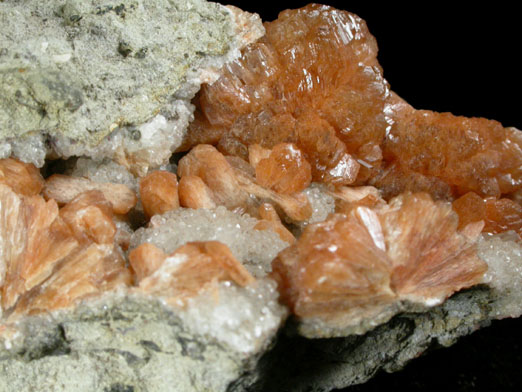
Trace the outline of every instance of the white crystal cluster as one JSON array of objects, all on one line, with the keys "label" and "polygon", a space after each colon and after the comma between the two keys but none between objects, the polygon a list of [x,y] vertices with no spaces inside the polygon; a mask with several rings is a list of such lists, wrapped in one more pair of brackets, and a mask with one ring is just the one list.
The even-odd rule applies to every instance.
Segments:
[{"label": "white crystal cluster", "polygon": [[257,352],[270,341],[280,326],[287,313],[286,309],[277,302],[278,294],[275,282],[267,278],[258,280],[252,285],[242,288],[229,282],[222,282],[219,287],[218,292],[211,295],[204,293],[189,300],[186,308],[178,313],[186,327],[193,333],[207,336],[226,344],[236,351],[246,354]]},{"label": "white crystal cluster", "polygon": [[45,163],[45,159],[48,152],[48,146],[46,145],[44,136],[38,133],[33,133],[22,138],[11,138],[0,140],[0,159],[9,158],[10,156],[14,156],[25,162],[33,164],[38,167],[42,167]]},{"label": "white crystal cluster", "polygon": [[484,235],[478,246],[478,251],[479,255],[488,265],[488,270],[485,276],[485,281],[497,292],[497,298],[492,304],[492,313],[493,317],[499,319],[509,317],[519,317],[522,313],[522,245],[516,234],[507,232],[497,235]]},{"label": "white crystal cluster", "polygon": [[271,269],[271,262],[280,251],[289,245],[282,241],[276,233],[270,230],[257,230],[253,228],[258,221],[248,215],[242,215],[229,211],[222,206],[215,209],[187,209],[181,208],[161,215],[157,215],[152,218],[148,228],[140,228],[133,235],[131,241],[131,249],[145,242],[151,243],[157,246],[167,253],[171,253],[180,246],[191,241],[220,241],[229,247],[236,258],[256,277],[265,276]]},{"label": "white crystal cluster", "polygon": [[324,221],[330,213],[335,212],[335,199],[325,191],[324,186],[318,183],[312,183],[311,186],[304,190],[303,192],[309,199],[312,209],[312,213],[311,217],[304,221],[295,223],[297,230],[295,234],[299,235],[306,226],[313,223]]},{"label": "white crystal cluster", "polygon": [[112,183],[125,185],[134,191],[138,191],[138,183],[137,178],[132,175],[124,166],[118,164],[113,161],[106,159],[98,161],[87,158],[79,158],[76,162],[73,168],[69,174],[76,177],[83,177],[98,183]]}]

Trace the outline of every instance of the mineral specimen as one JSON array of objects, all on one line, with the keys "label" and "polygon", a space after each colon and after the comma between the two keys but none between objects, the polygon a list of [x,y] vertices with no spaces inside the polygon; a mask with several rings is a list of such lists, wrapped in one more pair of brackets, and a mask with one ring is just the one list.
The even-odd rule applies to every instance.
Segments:
[{"label": "mineral specimen", "polygon": [[56,174],[48,178],[45,183],[43,193],[46,198],[55,200],[59,203],[64,204],[71,201],[83,192],[91,190],[98,190],[102,192],[107,200],[111,202],[112,207],[115,213],[122,214],[126,214],[136,205],[137,199],[135,193],[131,191],[128,187],[122,184],[104,183],[97,183],[86,179]]},{"label": "mineral specimen", "polygon": [[[144,1],[102,2],[52,1],[44,6],[32,0],[22,3],[0,1],[0,292],[0,390],[150,391],[320,391],[366,381],[379,367],[394,371],[422,353],[432,343],[446,345],[496,318],[517,317],[522,313],[522,138],[519,131],[488,120],[415,109],[390,90],[376,58],[377,46],[364,21],[354,14],[315,4],[282,13],[276,21],[265,24],[266,36],[257,16],[200,0]],[[206,83],[191,103],[201,83]]]},{"label": "mineral specimen", "polygon": [[211,85],[203,85],[197,104],[196,120],[191,124],[184,143],[186,147],[200,143],[217,143],[227,153],[246,157],[249,145],[257,143],[266,148],[272,148],[281,143],[295,143],[310,163],[314,180],[337,184],[349,184],[368,176],[369,168],[378,168],[382,157],[380,146],[384,139],[387,125],[385,107],[389,91],[376,59],[377,45],[363,21],[355,15],[318,5],[312,5],[299,10],[282,12],[278,20],[265,24],[266,36],[244,50],[241,58],[225,66],[221,78]]}]

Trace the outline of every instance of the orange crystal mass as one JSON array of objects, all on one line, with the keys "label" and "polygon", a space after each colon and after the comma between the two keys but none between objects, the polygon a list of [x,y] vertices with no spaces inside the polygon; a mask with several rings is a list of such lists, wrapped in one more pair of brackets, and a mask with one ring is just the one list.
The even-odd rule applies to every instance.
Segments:
[{"label": "orange crystal mass", "polygon": [[404,299],[428,304],[440,302],[456,291],[480,283],[487,266],[476,254],[473,244],[483,225],[471,225],[464,228],[461,232],[457,231],[458,220],[449,203],[433,202],[427,194],[404,194],[392,200],[388,206],[375,208],[357,207],[346,214],[335,214],[323,222],[309,225],[295,244],[282,251],[273,262],[273,276],[278,282],[283,301],[300,317],[319,317],[325,320],[339,312],[350,312],[354,316],[376,306]]},{"label": "orange crystal mass", "polygon": [[201,142],[216,144],[222,152],[247,159],[250,146],[257,144],[270,149],[281,143],[293,143],[300,149],[311,166],[313,181],[336,185],[371,184],[380,189],[384,198],[388,199],[406,191],[430,193],[434,198],[450,201],[469,191],[498,198],[513,193],[522,187],[522,133],[514,128],[504,128],[499,122],[478,118],[468,118],[422,110],[416,110],[390,91],[376,59],[377,46],[365,23],[355,15],[326,6],[312,4],[300,9],[283,11],[275,22],[265,23],[266,36],[243,50],[242,57],[224,67],[221,78],[213,84],[204,86],[195,101],[197,112],[183,147],[188,148]]},{"label": "orange crystal mass", "polygon": [[303,156],[301,152],[294,144],[282,143],[275,146],[268,157],[260,160],[255,168],[256,172],[256,180],[260,185],[271,189],[279,193],[290,194],[301,191],[309,186],[312,178],[310,165]]},{"label": "orange crystal mass", "polygon": [[158,170],[150,173],[140,180],[140,195],[144,211],[149,218],[157,214],[161,214],[179,207],[178,186],[177,176],[174,174],[167,171]]},{"label": "orange crystal mass", "polygon": [[132,251],[130,257],[133,268],[138,273],[139,289],[146,292],[167,297],[175,304],[182,304],[188,298],[197,294],[202,290],[210,288],[220,281],[233,281],[242,287],[256,281],[245,268],[233,255],[228,246],[216,241],[207,241],[205,242],[190,242],[180,247],[168,255],[154,245],[145,243]]},{"label": "orange crystal mass", "polygon": [[[376,59],[377,46],[364,21],[353,14],[326,6],[313,4],[298,10],[288,10],[281,13],[278,20],[265,24],[266,36],[245,49],[241,58],[225,66],[222,77],[210,86],[204,86],[199,95],[198,108],[195,122],[191,125],[184,148],[200,143],[218,143],[222,151],[245,158],[251,143],[271,148],[280,143],[295,143],[311,164],[314,180],[343,184],[354,183],[359,167],[356,159],[362,160],[367,167],[378,167],[381,158],[379,145],[383,141],[387,124],[384,113],[385,103],[389,91]],[[361,175],[367,176],[369,170],[363,169]]]},{"label": "orange crystal mass", "polygon": [[505,231],[512,230],[518,233],[522,238],[522,206],[514,201],[505,198],[501,199],[497,199],[490,197],[485,199],[470,191],[453,202],[453,207],[459,216],[459,227],[463,227],[470,223],[480,221],[484,221],[484,231],[492,233],[500,233]]},{"label": "orange crystal mass", "polygon": [[6,159],[0,159],[0,184],[5,184],[9,186],[17,193],[27,196],[37,195],[41,192],[44,186],[44,180],[38,169],[32,164],[22,162],[15,159],[8,158]]},{"label": "orange crystal mass", "polygon": [[504,128],[498,122],[481,118],[468,118],[456,116],[449,113],[437,113],[425,110],[414,110],[399,110],[385,144],[384,151],[386,159],[396,161],[411,171],[442,180],[456,189],[457,193],[462,194],[472,191],[484,196],[499,197],[503,194],[509,194],[522,187],[522,132],[514,128]]}]

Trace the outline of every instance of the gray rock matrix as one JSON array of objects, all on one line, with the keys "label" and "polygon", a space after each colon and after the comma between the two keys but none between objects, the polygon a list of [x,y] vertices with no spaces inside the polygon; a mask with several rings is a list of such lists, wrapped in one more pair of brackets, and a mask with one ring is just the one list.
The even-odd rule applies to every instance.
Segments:
[{"label": "gray rock matrix", "polygon": [[[117,1],[95,0],[91,1],[69,0],[7,0],[0,3],[0,158],[13,155],[42,167],[46,155],[68,157],[74,155],[116,158],[132,167],[140,160],[141,166],[160,166],[179,144],[193,111],[189,101],[198,90],[202,81],[212,80],[211,71],[239,54],[238,49],[264,33],[258,17],[251,15],[253,24],[249,26],[233,9],[201,0],[127,0]],[[139,154],[140,146],[157,150],[145,157]],[[160,154],[162,159],[153,158],[153,153]]]},{"label": "gray rock matrix", "polygon": [[307,339],[293,334],[291,323],[286,326],[274,348],[261,357],[269,342],[257,353],[246,356],[217,341],[200,336],[184,328],[181,318],[155,301],[127,298],[112,300],[100,306],[79,307],[73,314],[52,320],[35,318],[24,322],[24,340],[18,347],[7,350],[0,346],[0,392],[51,391],[165,392],[220,391],[293,391],[326,391],[364,382],[370,378],[381,368],[390,371],[400,370],[409,360],[417,357],[432,345],[450,346],[459,337],[489,324],[495,295],[487,288],[476,288],[456,295],[442,305],[424,313],[399,314],[387,323],[362,336],[326,339]]}]

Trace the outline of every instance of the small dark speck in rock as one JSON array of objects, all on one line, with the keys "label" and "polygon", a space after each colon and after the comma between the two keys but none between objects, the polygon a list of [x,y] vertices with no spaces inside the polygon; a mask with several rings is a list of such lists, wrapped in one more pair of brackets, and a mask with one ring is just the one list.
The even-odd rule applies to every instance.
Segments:
[{"label": "small dark speck in rock", "polygon": [[120,15],[123,19],[125,16],[125,5],[123,4],[117,5],[119,6],[114,7],[114,10],[119,17]]},{"label": "small dark speck in rock", "polygon": [[75,23],[79,22],[83,17],[80,15],[71,15],[69,18],[70,22]]},{"label": "small dark speck in rock", "polygon": [[141,133],[137,128],[133,127],[132,127],[130,128],[129,129],[129,135],[132,140],[139,141],[141,138]]},{"label": "small dark speck in rock", "polygon": [[125,385],[120,383],[116,383],[111,385],[110,388],[106,388],[105,387],[104,392],[134,392],[135,390],[133,386],[129,385]]},{"label": "small dark speck in rock", "polygon": [[146,55],[148,50],[147,48],[142,48],[138,50],[135,55],[136,58],[141,59],[145,58]]},{"label": "small dark speck in rock", "polygon": [[126,42],[124,41],[120,41],[118,47],[118,51],[123,57],[127,57],[132,51],[132,47]]},{"label": "small dark speck in rock", "polygon": [[160,347],[155,343],[151,341],[147,340],[141,340],[140,343],[144,348],[152,350],[157,352],[161,352],[162,351]]},{"label": "small dark speck in rock", "polygon": [[6,56],[8,54],[8,50],[5,48],[1,48],[0,51],[0,56]]}]

